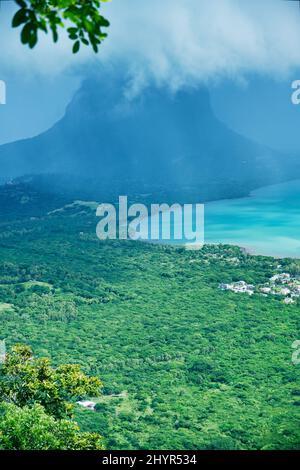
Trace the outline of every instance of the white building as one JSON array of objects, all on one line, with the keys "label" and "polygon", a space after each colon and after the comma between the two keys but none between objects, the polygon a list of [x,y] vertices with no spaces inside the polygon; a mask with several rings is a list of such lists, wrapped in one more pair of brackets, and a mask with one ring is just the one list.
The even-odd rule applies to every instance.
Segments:
[{"label": "white building", "polygon": [[91,401],[78,401],[77,404],[87,409],[94,410],[95,410],[96,403]]},{"label": "white building", "polygon": [[287,304],[292,304],[296,302],[291,298],[286,297],[284,300],[284,303]]}]

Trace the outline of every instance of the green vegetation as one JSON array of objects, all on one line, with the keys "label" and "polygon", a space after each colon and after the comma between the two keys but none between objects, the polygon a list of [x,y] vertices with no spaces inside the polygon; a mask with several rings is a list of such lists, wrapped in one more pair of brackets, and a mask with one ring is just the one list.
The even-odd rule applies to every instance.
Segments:
[{"label": "green vegetation", "polygon": [[12,352],[8,354],[5,361],[0,370],[0,396],[4,401],[13,403],[21,407],[35,403],[41,404],[47,413],[58,419],[72,416],[73,408],[73,404],[69,402],[85,395],[100,393],[101,384],[100,380],[95,377],[88,377],[82,373],[79,366],[72,364],[59,366],[55,369],[51,367],[49,359],[45,358],[34,358],[31,349],[27,346],[18,345],[12,348]]},{"label": "green vegetation", "polygon": [[[82,431],[98,433],[104,437],[107,449],[300,449],[299,367],[292,364],[292,343],[300,337],[299,303],[285,306],[280,298],[255,293],[251,296],[221,291],[218,287],[221,282],[228,283],[243,280],[250,284],[263,284],[279,271],[277,259],[249,256],[238,248],[227,246],[205,246],[200,252],[137,242],[100,242],[95,235],[97,220],[92,209],[86,206],[73,205],[68,210],[47,215],[53,208],[38,212],[38,217],[24,217],[24,204],[19,215],[15,203],[10,207],[9,219],[1,221],[0,252],[0,304],[9,304],[12,308],[1,310],[1,336],[10,348],[15,342],[32,346],[36,357],[51,357],[56,367],[66,363],[80,364],[85,373],[102,378],[103,388],[101,396],[91,391],[88,398],[97,403],[95,412],[76,406],[75,417]],[[299,273],[299,261],[282,259],[280,271]],[[34,412],[22,402],[21,424]],[[38,407],[45,434],[52,424]],[[5,413],[7,421],[18,412],[12,404]]]},{"label": "green vegetation", "polygon": [[50,29],[55,43],[59,40],[58,28],[66,29],[70,40],[73,41],[73,53],[77,53],[81,45],[92,46],[93,50],[97,53],[100,44],[107,36],[103,29],[109,27],[109,22],[98,12],[102,2],[103,3],[111,0],[14,0],[20,8],[15,14],[12,21],[12,26],[17,27],[22,26],[21,37],[22,43],[32,48],[38,43],[38,33],[41,31],[47,34]]},{"label": "green vegetation", "polygon": [[40,405],[36,404],[30,407],[28,406],[21,408],[12,404],[0,404],[0,450],[103,450],[101,437],[94,433],[83,433],[79,432],[79,428],[75,422],[65,419],[61,420],[57,420],[45,413],[44,408]]},{"label": "green vegetation", "polygon": [[95,377],[87,377],[80,369],[79,365],[61,365],[56,368],[51,367],[49,359],[34,357],[30,348],[23,345],[15,345],[0,366],[0,449],[12,450],[71,449],[76,450],[103,449],[102,439],[98,433],[81,433],[77,424],[72,420],[74,405],[74,400],[86,395],[100,393],[101,381]]}]

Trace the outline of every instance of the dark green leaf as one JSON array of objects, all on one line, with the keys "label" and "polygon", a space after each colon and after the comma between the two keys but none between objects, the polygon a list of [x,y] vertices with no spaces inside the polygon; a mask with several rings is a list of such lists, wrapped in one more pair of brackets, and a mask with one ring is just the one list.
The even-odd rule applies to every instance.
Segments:
[{"label": "dark green leaf", "polygon": [[18,5],[22,8],[26,8],[27,6],[27,5],[26,1],[22,0],[15,0]]},{"label": "dark green leaf", "polygon": [[78,29],[75,27],[70,27],[68,28],[67,29],[68,33],[73,34],[77,33]]},{"label": "dark green leaf", "polygon": [[73,53],[77,53],[79,51],[80,47],[80,41],[78,40],[74,43],[73,48]]},{"label": "dark green leaf", "polygon": [[32,28],[29,40],[29,47],[32,48],[36,45],[38,37],[37,34],[37,30],[33,29]]},{"label": "dark green leaf", "polygon": [[56,27],[53,27],[52,29],[53,41],[56,42],[58,41],[58,35]]},{"label": "dark green leaf", "polygon": [[27,22],[27,10],[22,8],[15,14],[12,21],[12,25],[13,27],[17,27],[22,24]]},{"label": "dark green leaf", "polygon": [[29,42],[30,37],[31,33],[32,27],[30,23],[27,23],[23,28],[21,34],[21,42],[24,44],[28,44]]},{"label": "dark green leaf", "polygon": [[92,46],[95,53],[99,52],[98,51],[98,47],[96,43],[93,43]]}]

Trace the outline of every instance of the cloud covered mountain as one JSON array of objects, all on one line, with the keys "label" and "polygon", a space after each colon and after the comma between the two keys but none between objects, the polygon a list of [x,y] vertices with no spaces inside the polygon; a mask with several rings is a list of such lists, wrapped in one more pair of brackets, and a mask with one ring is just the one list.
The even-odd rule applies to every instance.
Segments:
[{"label": "cloud covered mountain", "polygon": [[[67,109],[64,117],[49,130],[36,137],[0,146],[1,176],[17,177],[26,174],[61,173],[96,179],[100,183],[112,185],[121,181],[129,187],[134,182],[143,185],[151,185],[187,187],[201,187],[203,196],[212,199],[216,197],[229,197],[233,187],[250,189],[299,176],[300,168],[297,162],[251,141],[232,131],[216,118],[211,107],[208,91],[204,88],[183,88],[175,93],[165,88],[149,87],[135,97],[125,79],[104,77],[85,81]],[[224,194],[214,194],[214,188],[224,188]]]}]

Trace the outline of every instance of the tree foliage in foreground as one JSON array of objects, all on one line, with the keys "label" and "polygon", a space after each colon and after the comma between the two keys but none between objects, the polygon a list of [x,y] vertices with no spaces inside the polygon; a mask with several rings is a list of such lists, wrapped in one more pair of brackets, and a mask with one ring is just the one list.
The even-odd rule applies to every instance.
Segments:
[{"label": "tree foliage in foreground", "polygon": [[19,407],[12,404],[4,403],[0,405],[0,450],[103,450],[102,438],[96,433],[81,433],[77,424],[69,419],[58,420],[47,414],[42,406],[38,404],[31,406]]},{"label": "tree foliage in foreground", "polygon": [[46,33],[51,30],[53,41],[57,43],[59,36],[59,28],[66,29],[70,40],[73,41],[73,52],[76,53],[79,51],[81,44],[92,47],[95,52],[98,52],[98,48],[102,41],[107,37],[107,33],[103,30],[109,26],[108,20],[100,14],[99,10],[102,2],[106,2],[111,0],[14,0],[20,8],[15,14],[12,21],[12,27],[18,27],[22,26],[21,37],[22,43],[28,45],[31,49],[38,43],[38,34],[41,30]]},{"label": "tree foliage in foreground", "polygon": [[99,378],[86,376],[77,365],[62,365],[56,368],[52,368],[49,360],[44,358],[40,359],[34,357],[30,348],[24,345],[15,345],[6,357],[0,368],[0,449],[11,450],[99,450],[103,449],[102,437],[97,433],[85,432],[81,433],[77,423],[71,420],[74,400],[90,394],[95,395],[100,393],[101,385]]},{"label": "tree foliage in foreground", "polygon": [[81,370],[79,365],[72,364],[62,365],[56,368],[51,367],[50,359],[44,358],[37,358],[33,357],[30,347],[23,345],[16,345],[8,355],[0,370],[0,395],[4,401],[9,402],[21,407],[38,403],[43,406],[47,414],[59,419],[72,416],[73,404],[75,400],[89,395],[94,396],[99,395],[101,388],[101,381],[96,377],[88,377]]}]

